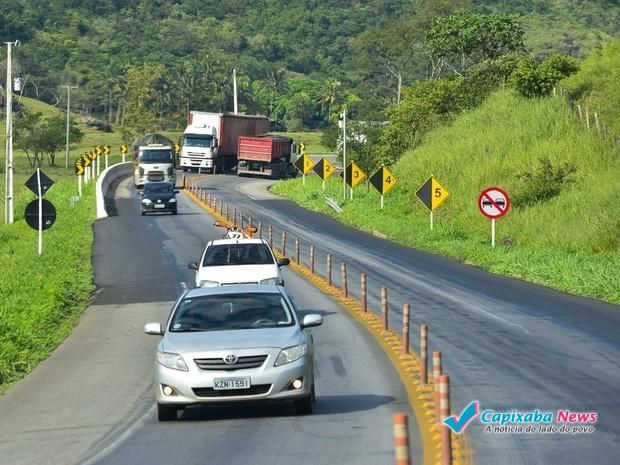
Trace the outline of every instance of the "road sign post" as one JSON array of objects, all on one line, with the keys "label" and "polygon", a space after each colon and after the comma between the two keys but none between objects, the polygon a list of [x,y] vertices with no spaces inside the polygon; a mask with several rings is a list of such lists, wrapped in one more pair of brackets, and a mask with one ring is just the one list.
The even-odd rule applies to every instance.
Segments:
[{"label": "road sign post", "polygon": [[109,160],[110,148],[107,144],[103,146],[103,152],[105,156],[105,168],[107,169],[109,165]]},{"label": "road sign post", "polygon": [[96,156],[96,174],[97,178],[99,177],[100,173],[100,156],[103,152],[102,148],[100,146],[96,146],[95,150]]},{"label": "road sign post", "polygon": [[[343,132],[343,166],[347,167],[346,152],[346,108],[344,108],[341,115],[342,117],[342,126]],[[346,174],[346,170],[343,177],[343,200],[347,201],[346,200],[347,172]]]},{"label": "road sign post", "polygon": [[321,160],[314,165],[313,169],[322,180],[323,191],[325,191],[325,182],[328,177],[332,175],[335,171],[334,167],[324,156]]},{"label": "road sign post", "polygon": [[314,166],[314,162],[304,153],[295,161],[294,165],[302,174],[302,180],[303,178],[302,184],[305,185],[305,177],[306,173],[310,171]]},{"label": "road sign post", "polygon": [[395,186],[398,181],[396,177],[392,174],[388,167],[382,166],[369,178],[369,181],[381,195],[381,200],[380,205],[382,210],[384,207],[384,195],[388,192]]},{"label": "road sign post", "polygon": [[491,219],[491,243],[493,248],[495,248],[496,236],[496,227],[495,220],[504,216],[510,208],[510,199],[507,193],[499,187],[490,187],[483,190],[480,194],[478,200],[478,207],[483,215]]},{"label": "road sign post", "polygon": [[450,195],[446,188],[440,184],[438,180],[432,176],[415,192],[418,198],[430,212],[430,229],[433,230],[433,221],[434,219],[433,214],[434,210],[440,206]]},{"label": "road sign post", "polygon": [[37,168],[36,172],[27,180],[25,184],[31,191],[37,195],[38,199],[31,202],[27,205],[24,216],[27,223],[31,228],[38,230],[38,251],[39,257],[42,253],[42,231],[52,226],[56,217],[55,207],[48,201],[43,199],[44,195],[54,182]]},{"label": "road sign post", "polygon": [[77,158],[75,162],[75,172],[78,179],[78,196],[81,197],[82,193],[82,177],[84,174],[84,169],[81,158]]},{"label": "road sign post", "polygon": [[350,199],[354,198],[353,197],[353,188],[357,186],[366,176],[365,172],[354,163],[356,162],[352,162],[348,165],[347,165],[340,175],[350,187]]},{"label": "road sign post", "polygon": [[126,159],[126,154],[128,150],[127,145],[123,143],[120,148],[120,149],[122,156],[122,162],[125,163]]}]

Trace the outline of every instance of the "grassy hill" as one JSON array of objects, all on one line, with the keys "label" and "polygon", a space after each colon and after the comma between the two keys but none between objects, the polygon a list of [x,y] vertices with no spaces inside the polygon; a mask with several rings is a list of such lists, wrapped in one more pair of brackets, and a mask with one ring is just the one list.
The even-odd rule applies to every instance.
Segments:
[{"label": "grassy hill", "polygon": [[616,39],[607,42],[600,48],[593,51],[585,61],[581,63],[579,72],[562,82],[562,88],[568,91],[570,98],[581,104],[592,112],[597,112],[603,121],[614,130],[616,134],[620,134],[620,39]]},{"label": "grassy hill", "polygon": [[[392,240],[442,254],[500,273],[547,285],[570,292],[620,303],[620,192],[617,188],[620,175],[620,154],[611,143],[588,131],[574,115],[566,102],[559,98],[526,100],[508,91],[500,91],[491,96],[483,105],[458,117],[452,125],[433,131],[418,148],[406,154],[392,169],[400,182],[385,198],[385,210],[379,210],[379,195],[373,189],[357,188],[353,201],[347,201],[339,220],[364,229],[382,231]],[[488,186],[504,187],[516,202],[506,216],[497,222],[498,245],[494,251],[490,245],[490,222],[478,212],[477,201],[479,191]],[[273,190],[310,208],[334,214],[323,202],[320,180],[313,175],[302,187],[301,179],[278,183]],[[429,213],[415,198],[414,193],[431,174],[435,175],[452,195],[435,213],[435,229],[429,231]],[[335,179],[328,183],[328,194],[342,200],[342,185]],[[557,182],[558,169],[572,167],[576,169],[563,184]],[[545,196],[545,187],[557,187],[559,192],[547,200],[534,201]],[[541,158],[549,161],[552,170],[546,170]]]}]

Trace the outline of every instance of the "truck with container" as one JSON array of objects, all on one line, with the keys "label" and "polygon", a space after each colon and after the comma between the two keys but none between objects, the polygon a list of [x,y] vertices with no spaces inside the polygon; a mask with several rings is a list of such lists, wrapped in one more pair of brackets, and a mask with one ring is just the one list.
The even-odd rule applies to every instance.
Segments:
[{"label": "truck with container", "polygon": [[201,111],[190,111],[188,119],[188,125],[185,129],[181,142],[180,165],[183,171],[194,170],[216,173],[220,173],[235,166],[237,159],[238,140],[239,136],[264,134],[269,132],[269,119],[264,116],[205,112]]},{"label": "truck with container", "polygon": [[294,173],[294,168],[291,162],[296,145],[292,139],[287,137],[267,134],[258,136],[240,136],[238,140],[237,161],[237,176],[254,175],[268,177],[275,179],[289,176]]}]

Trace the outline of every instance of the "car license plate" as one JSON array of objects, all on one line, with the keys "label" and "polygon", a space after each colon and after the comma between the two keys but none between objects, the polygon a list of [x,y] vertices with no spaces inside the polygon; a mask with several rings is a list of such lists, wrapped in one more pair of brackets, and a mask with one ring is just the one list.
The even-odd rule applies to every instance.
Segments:
[{"label": "car license plate", "polygon": [[156,204],[155,203],[154,208],[165,208],[165,204]]},{"label": "car license plate", "polygon": [[214,390],[248,389],[250,388],[250,377],[238,377],[234,378],[214,378]]}]

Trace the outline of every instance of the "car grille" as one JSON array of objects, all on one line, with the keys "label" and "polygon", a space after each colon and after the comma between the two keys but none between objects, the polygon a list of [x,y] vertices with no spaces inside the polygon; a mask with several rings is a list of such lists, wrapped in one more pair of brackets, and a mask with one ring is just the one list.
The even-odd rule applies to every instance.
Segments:
[{"label": "car grille", "polygon": [[162,171],[150,171],[147,175],[147,180],[150,181],[163,181],[164,179],[164,172]]},{"label": "car grille", "polygon": [[195,395],[199,397],[222,397],[245,396],[258,395],[267,393],[270,389],[272,385],[270,384],[263,384],[261,385],[253,385],[247,389],[218,390],[216,390],[210,387],[192,388]]},{"label": "car grille", "polygon": [[258,355],[256,356],[243,356],[239,357],[237,363],[230,365],[226,364],[222,358],[216,358],[196,359],[194,360],[200,369],[205,370],[227,370],[229,371],[234,370],[254,368],[260,367],[265,361],[268,355]]}]

